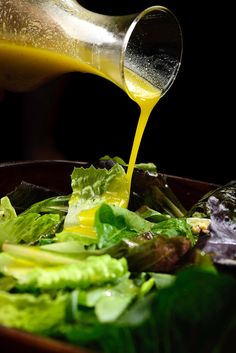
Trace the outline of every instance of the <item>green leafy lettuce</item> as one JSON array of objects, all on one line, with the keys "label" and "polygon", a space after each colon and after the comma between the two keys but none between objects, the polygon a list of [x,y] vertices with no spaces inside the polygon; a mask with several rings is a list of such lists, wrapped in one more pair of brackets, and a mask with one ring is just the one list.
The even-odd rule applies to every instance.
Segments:
[{"label": "green leafy lettuce", "polygon": [[2,197],[0,201],[0,223],[7,221],[5,220],[10,220],[16,218],[17,216],[14,208],[11,204],[10,199],[6,196],[4,197]]},{"label": "green leafy lettuce", "polygon": [[184,236],[190,239],[191,243],[195,244],[196,240],[193,235],[190,226],[185,218],[170,218],[166,220],[155,223],[146,220],[138,214],[127,209],[125,209],[115,206],[104,204],[98,209],[96,214],[95,227],[98,238],[98,245],[100,248],[113,245],[114,244],[125,238],[131,239],[143,234],[150,232],[154,236],[162,235],[167,237]]},{"label": "green leafy lettuce", "polygon": [[64,321],[68,299],[68,295],[58,293],[55,298],[47,294],[36,296],[26,293],[22,294],[18,293],[10,293],[0,290],[0,324],[12,328],[16,328],[35,333],[39,333],[45,335],[51,334],[55,326],[60,322]]},{"label": "green leafy lettuce", "polygon": [[26,266],[20,267],[6,266],[2,266],[2,272],[4,275],[13,277],[17,282],[17,287],[21,290],[27,290],[31,291],[40,290],[63,289],[84,288],[94,285],[100,285],[111,282],[114,282],[128,273],[127,263],[124,258],[116,259],[107,254],[102,256],[91,256],[82,261],[77,261],[74,263],[62,265],[49,266],[45,267],[39,266]]},{"label": "green leafy lettuce", "polygon": [[[135,212],[127,209],[129,200],[129,187],[122,163],[117,162],[109,170],[92,167],[74,169],[71,176],[72,195],[49,198],[31,205],[21,213],[17,215],[8,198],[2,198],[0,208],[0,243],[2,251],[0,255],[0,324],[5,326],[54,337],[105,353],[190,353],[230,353],[231,339],[236,331],[236,282],[233,276],[225,275],[218,272],[208,257],[201,253],[190,263],[184,266],[181,261],[181,272],[178,267],[180,261],[196,243],[198,236],[196,229],[207,229],[209,222],[207,218],[201,221],[184,217],[184,213],[177,207],[170,192],[171,198],[166,198],[164,190],[166,185],[156,191],[155,203],[151,203]],[[161,208],[151,209],[152,205],[160,201],[163,203]],[[50,244],[42,243],[43,239],[49,240]]]},{"label": "green leafy lettuce", "polygon": [[26,244],[37,241],[41,237],[46,237],[54,234],[59,227],[61,223],[61,219],[60,215],[56,214],[45,214],[41,215],[38,213],[28,213],[17,216],[13,219],[8,219],[4,222],[0,222],[0,247],[6,241],[16,244],[21,243],[26,243]]},{"label": "green leafy lettuce", "polygon": [[94,217],[96,212],[100,205],[104,203],[113,204],[123,207],[127,207],[129,198],[129,186],[124,169],[119,164],[115,164],[110,170],[104,169],[98,169],[93,166],[86,168],[74,168],[71,178],[71,183],[73,192],[69,202],[69,209],[64,224],[63,232],[57,235],[57,240],[75,239],[80,236],[90,238],[95,238],[96,234],[94,230]]}]

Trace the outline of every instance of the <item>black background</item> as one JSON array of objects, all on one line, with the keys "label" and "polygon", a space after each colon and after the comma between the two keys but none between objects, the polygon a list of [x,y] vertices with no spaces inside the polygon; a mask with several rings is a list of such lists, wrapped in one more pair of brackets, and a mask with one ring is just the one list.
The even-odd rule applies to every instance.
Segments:
[{"label": "black background", "polygon": [[[182,28],[184,44],[183,59],[180,71],[172,87],[154,108],[145,131],[138,156],[138,162],[154,162],[160,172],[212,182],[225,183],[234,179],[235,144],[234,109],[232,94],[234,90],[233,83],[234,66],[231,58],[234,44],[230,5],[221,6],[215,1],[202,2],[181,0],[164,1],[132,0],[89,0],[79,2],[91,10],[106,14],[116,15],[137,12],[151,5],[164,5],[174,12],[178,19]],[[104,155],[119,156],[128,161],[140,109],[122,90],[108,81],[94,75],[71,73],[46,84],[33,92],[25,93],[6,92],[4,100],[0,103],[1,141],[0,162],[30,159],[47,159],[94,160]]]}]

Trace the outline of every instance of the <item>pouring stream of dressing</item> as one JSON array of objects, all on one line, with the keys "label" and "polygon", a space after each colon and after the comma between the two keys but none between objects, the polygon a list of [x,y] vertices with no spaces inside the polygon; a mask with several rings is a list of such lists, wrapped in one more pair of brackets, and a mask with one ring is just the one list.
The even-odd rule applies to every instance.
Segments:
[{"label": "pouring stream of dressing", "polygon": [[138,153],[143,135],[145,128],[151,113],[153,109],[159,100],[161,96],[161,91],[139,76],[128,70],[125,71],[127,84],[129,88],[131,98],[139,105],[140,109],[140,114],[135,134],[130,156],[127,173],[128,183],[129,181],[129,187],[131,187],[132,177]]},{"label": "pouring stream of dressing", "polygon": [[[9,43],[4,41],[0,41],[0,86],[17,91],[24,91],[36,87],[46,81],[64,73],[75,71],[86,72],[102,76],[100,72],[78,59],[47,50]],[[138,122],[128,165],[127,176],[130,188],[131,186],[132,177],[140,145],[145,128],[152,110],[161,96],[161,91],[156,88],[136,74],[125,68],[125,78],[128,89],[127,93],[140,107],[141,112]]]}]

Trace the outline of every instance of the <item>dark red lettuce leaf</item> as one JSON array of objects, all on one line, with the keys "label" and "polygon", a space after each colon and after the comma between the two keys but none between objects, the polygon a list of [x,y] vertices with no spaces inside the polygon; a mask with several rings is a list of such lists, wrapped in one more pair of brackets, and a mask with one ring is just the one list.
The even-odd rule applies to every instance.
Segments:
[{"label": "dark red lettuce leaf", "polygon": [[199,248],[210,255],[215,263],[226,265],[236,266],[236,181],[232,181],[224,186],[218,188],[214,191],[207,195],[202,199],[192,208],[191,212],[199,211],[203,211],[208,214],[211,220],[209,236],[202,238],[198,245]]},{"label": "dark red lettuce leaf", "polygon": [[185,236],[180,236],[169,238],[159,236],[149,240],[143,241],[136,247],[132,247],[129,252],[127,256],[127,260],[129,265],[129,269],[136,272],[147,271],[159,272],[166,273],[172,273],[176,268],[181,258],[188,252],[191,247],[191,243]]}]

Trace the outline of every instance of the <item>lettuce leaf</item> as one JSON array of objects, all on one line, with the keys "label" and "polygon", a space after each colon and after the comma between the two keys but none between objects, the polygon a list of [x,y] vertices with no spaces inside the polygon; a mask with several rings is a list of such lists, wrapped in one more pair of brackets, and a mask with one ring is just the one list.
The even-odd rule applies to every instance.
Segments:
[{"label": "lettuce leaf", "polygon": [[1,199],[0,210],[0,248],[5,241],[15,244],[22,243],[28,244],[37,242],[42,238],[54,236],[60,227],[65,214],[68,208],[68,204],[69,196],[61,196],[50,198],[34,204],[17,216],[16,212],[11,203],[9,198],[6,196]]},{"label": "lettuce leaf", "polygon": [[48,213],[54,213],[62,215],[62,216],[68,212],[68,205],[70,197],[70,195],[60,195],[62,196],[57,196],[45,199],[36,203],[35,203],[28,208],[23,212],[20,214],[23,215],[30,213],[41,213],[39,214]]},{"label": "lettuce leaf", "polygon": [[[124,278],[123,280],[114,285],[109,284],[105,286],[92,288],[86,290],[76,290],[71,294],[72,298],[71,307],[72,314],[72,318],[76,321],[80,315],[79,311],[85,309],[83,307],[94,308],[96,316],[99,322],[113,322],[120,316],[139,293],[139,289],[130,278]],[[75,306],[74,303],[78,303]]]},{"label": "lettuce leaf", "polygon": [[59,195],[58,191],[53,190],[45,187],[45,186],[36,185],[25,181],[21,181],[21,182],[14,190],[7,194],[17,214],[19,214],[23,212],[30,207],[30,206],[43,200],[51,198],[56,196]]},{"label": "lettuce leaf", "polygon": [[11,203],[10,199],[6,196],[5,196],[1,198],[0,203],[0,223],[4,222],[8,220],[13,219],[17,217],[15,210]]},{"label": "lettuce leaf", "polygon": [[[39,265],[46,266],[53,266],[69,264],[76,263],[81,263],[78,259],[74,257],[68,256],[65,254],[60,254],[53,252],[47,251],[35,246],[14,245],[8,243],[4,243],[2,248],[4,253],[0,254],[0,260],[3,254],[9,255],[15,258],[15,260],[24,260],[33,263],[35,267]],[[0,263],[1,265],[1,260]]]},{"label": "lettuce leaf", "polygon": [[[104,169],[99,169],[92,166],[88,168],[74,168],[71,178],[71,183],[73,191],[69,203],[69,207],[67,215],[65,219],[64,227],[63,231],[69,239],[76,239],[69,234],[73,234],[96,238],[96,234],[94,228],[94,222],[95,214],[99,206],[103,203],[114,204],[123,207],[128,207],[129,193],[128,181],[123,167],[116,163],[110,170]],[[64,234],[60,234],[58,238],[65,240]]]},{"label": "lettuce leaf", "polygon": [[[135,165],[135,169],[142,170],[142,171],[146,171],[153,174],[157,174],[157,168],[155,164],[151,162],[147,162],[149,163],[136,163]],[[108,155],[103,156],[105,157],[100,158],[100,161],[110,161],[116,163],[117,163],[125,167],[128,167],[128,164],[121,158],[117,156],[113,157],[113,158]]]},{"label": "lettuce leaf", "polygon": [[35,333],[47,334],[48,335],[58,323],[63,321],[65,317],[68,300],[68,295],[59,293],[56,298],[52,298],[47,294],[36,296],[26,293],[8,293],[0,290],[0,324],[7,327],[20,329]]},{"label": "lettuce leaf", "polygon": [[136,213],[145,219],[146,219],[152,222],[157,223],[166,220],[170,218],[170,215],[163,213],[160,212],[153,209],[152,209],[146,205],[143,205],[135,211]]},{"label": "lettuce leaf", "polygon": [[45,237],[54,234],[59,227],[61,223],[61,219],[60,215],[56,214],[47,214],[41,215],[37,213],[29,213],[20,215],[15,218],[6,220],[5,222],[0,222],[0,248],[5,241],[15,244],[22,243],[28,244],[37,241],[41,237]]},{"label": "lettuce leaf", "polygon": [[151,222],[147,221],[135,213],[126,209],[120,208],[120,207],[103,204],[98,210],[96,214],[95,222],[95,226],[96,232],[98,236],[98,247],[101,248],[113,245],[113,244],[117,243],[124,238],[131,238],[135,237],[140,234],[150,231],[153,225]]},{"label": "lettuce leaf", "polygon": [[156,224],[152,227],[152,233],[170,237],[182,236],[186,236],[191,242],[193,246],[196,243],[197,239],[193,234],[191,230],[191,226],[187,222],[186,218],[170,218],[170,219],[160,222]]},{"label": "lettuce leaf", "polygon": [[127,261],[123,258],[118,260],[111,257],[111,256],[107,254],[102,256],[91,256],[82,261],[72,264],[45,267],[19,268],[14,268],[6,266],[2,268],[2,273],[7,276],[11,276],[17,280],[17,287],[21,290],[31,291],[40,290],[52,290],[82,288],[87,288],[93,285],[102,285],[106,283],[113,283],[123,276],[128,274]]},{"label": "lettuce leaf", "polygon": [[160,235],[168,237],[185,236],[191,241],[193,246],[196,242],[197,238],[192,234],[191,227],[185,218],[172,218],[156,223],[151,222],[146,220],[138,214],[132,211],[115,206],[104,204],[97,210],[95,221],[95,227],[98,238],[98,247],[103,248],[111,246],[117,243],[123,239],[130,239],[150,233],[150,236],[156,236]]},{"label": "lettuce leaf", "polygon": [[206,353],[213,352],[222,353],[226,352],[233,353],[235,349],[236,311],[235,293],[236,287],[236,282],[234,278],[224,274],[212,273],[193,266],[180,271],[172,281],[156,292],[140,298],[132,303],[115,322],[107,324],[90,321],[81,320],[74,323],[63,323],[59,328],[60,334],[69,341],[89,348],[108,353],[168,353],[172,352],[179,353]]}]

